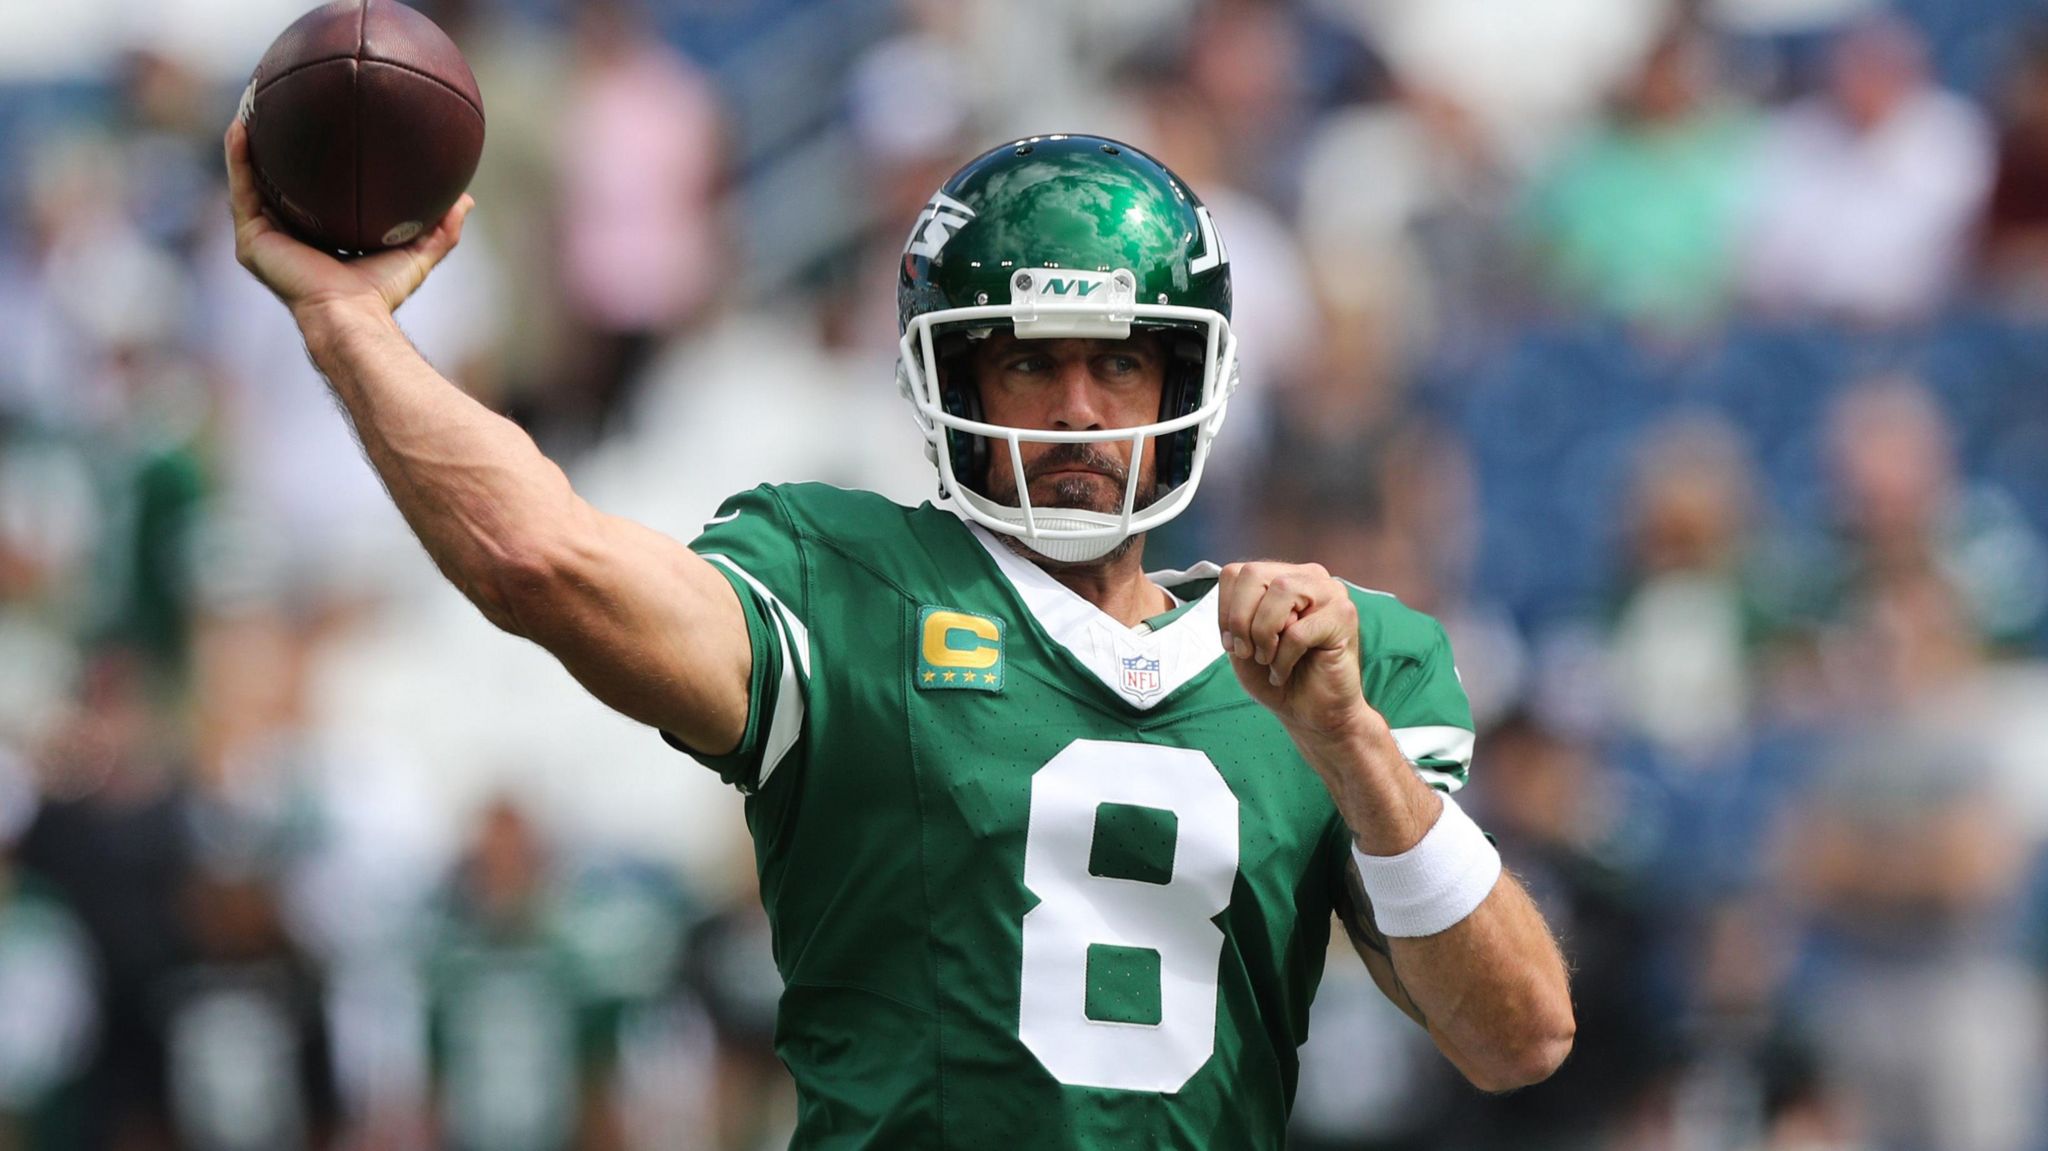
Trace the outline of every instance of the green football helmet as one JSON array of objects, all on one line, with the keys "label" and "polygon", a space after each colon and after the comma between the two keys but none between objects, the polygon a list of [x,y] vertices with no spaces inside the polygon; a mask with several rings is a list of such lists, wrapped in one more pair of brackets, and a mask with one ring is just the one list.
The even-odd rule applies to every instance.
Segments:
[{"label": "green football helmet", "polygon": [[[1208,212],[1185,183],[1157,161],[1128,145],[1096,136],[1061,134],[1024,138],[986,152],[946,180],[921,212],[905,245],[899,275],[900,389],[914,407],[941,490],[969,520],[1023,541],[1056,562],[1086,562],[1180,514],[1192,498],[1237,381],[1228,257]],[[1128,338],[1134,331],[1157,330],[1168,334],[1169,360],[1158,420],[1138,427],[1065,431],[1011,427],[983,422],[979,393],[961,358],[999,326],[1020,338]],[[1020,479],[1016,506],[992,500],[985,492],[991,450],[1007,450],[1016,476],[1023,477],[1021,443],[1131,442],[1133,448],[1121,514],[1066,508],[1034,508]],[[1156,436],[1158,499],[1139,508],[1143,454]]]}]

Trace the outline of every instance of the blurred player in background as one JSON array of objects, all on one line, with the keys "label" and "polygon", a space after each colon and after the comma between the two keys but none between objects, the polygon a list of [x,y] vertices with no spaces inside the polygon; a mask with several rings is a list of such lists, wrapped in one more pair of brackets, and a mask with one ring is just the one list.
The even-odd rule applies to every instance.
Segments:
[{"label": "blurred player in background", "polygon": [[239,259],[287,305],[398,506],[441,570],[495,625],[545,646],[598,698],[696,755],[749,796],[747,812],[784,990],[776,1042],[801,1094],[797,1146],[1280,1147],[1333,909],[1378,982],[1477,1086],[1499,1091],[1544,1079],[1569,1051],[1574,1027],[1563,964],[1539,913],[1449,794],[1465,781],[1473,725],[1442,629],[1431,618],[1306,566],[1262,562],[1145,574],[1142,537],[1188,506],[1236,382],[1227,254],[1206,209],[1179,179],[1142,153],[1097,137],[1036,136],[986,153],[948,179],[918,219],[900,264],[901,387],[914,406],[950,507],[903,508],[871,494],[810,485],[763,487],[731,499],[690,548],[584,503],[526,435],[436,375],[391,317],[458,240],[469,200],[413,245],[343,263],[288,238],[261,213],[239,124],[226,136]]}]

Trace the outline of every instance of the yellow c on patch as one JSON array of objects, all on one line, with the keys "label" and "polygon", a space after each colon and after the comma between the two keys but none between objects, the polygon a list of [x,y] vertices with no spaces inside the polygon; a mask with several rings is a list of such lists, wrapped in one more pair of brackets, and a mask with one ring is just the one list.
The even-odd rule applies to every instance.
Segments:
[{"label": "yellow c on patch", "polygon": [[965,689],[1001,691],[1004,677],[1004,626],[999,618],[926,604],[920,609],[917,660],[913,680],[919,689]]}]

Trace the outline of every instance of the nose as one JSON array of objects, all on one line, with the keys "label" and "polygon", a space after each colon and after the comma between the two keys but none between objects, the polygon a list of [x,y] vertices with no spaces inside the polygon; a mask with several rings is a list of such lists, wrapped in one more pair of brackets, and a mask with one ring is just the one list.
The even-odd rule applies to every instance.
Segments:
[{"label": "nose", "polygon": [[1100,403],[1100,390],[1094,378],[1088,357],[1084,355],[1062,356],[1058,361],[1051,416],[1053,427],[1062,430],[1091,430],[1103,427]]}]

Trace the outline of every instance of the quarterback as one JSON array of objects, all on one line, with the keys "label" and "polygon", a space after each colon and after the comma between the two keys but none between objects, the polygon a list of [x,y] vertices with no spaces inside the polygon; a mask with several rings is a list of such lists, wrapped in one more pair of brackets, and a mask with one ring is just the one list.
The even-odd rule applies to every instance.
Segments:
[{"label": "quarterback", "polygon": [[1094,136],[1036,136],[987,152],[946,181],[917,220],[900,261],[900,387],[924,430],[942,502],[908,509],[871,494],[813,485],[766,486],[734,496],[689,547],[587,505],[525,434],[440,378],[403,337],[391,314],[459,239],[468,199],[411,246],[342,263],[289,238],[262,214],[239,125],[225,140],[240,260],[286,304],[399,508],[444,574],[497,626],[541,644],[607,705],[652,726],[743,792],[783,990],[776,1043],[800,1090],[798,1148],[1280,1148],[1334,911],[1383,989],[1478,1087],[1500,1091],[1544,1079],[1567,1054],[1575,1031],[1564,966],[1540,914],[1451,795],[1466,779],[1473,726],[1442,629],[1431,618],[1309,566],[1259,562],[1146,574],[1143,534],[1186,508],[1236,385],[1228,254],[1209,212],[1176,176],[1138,150]]}]

